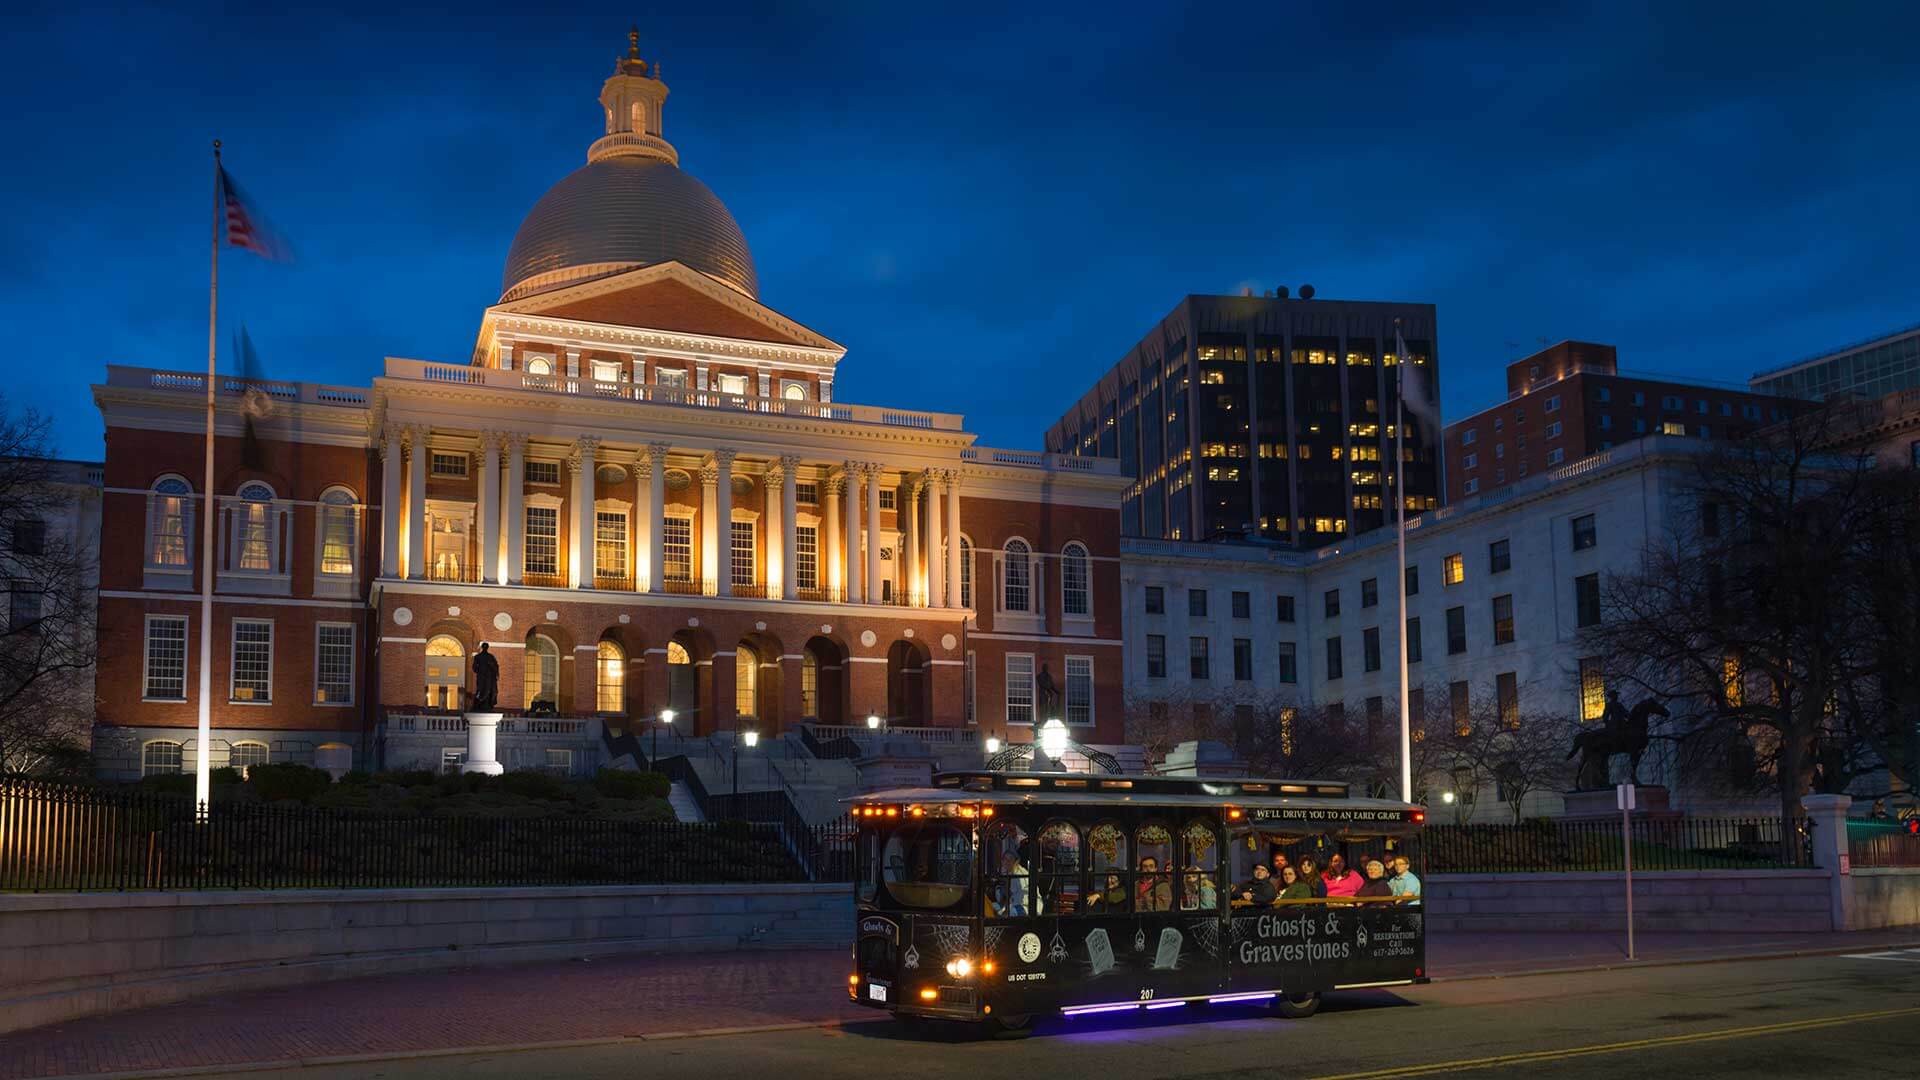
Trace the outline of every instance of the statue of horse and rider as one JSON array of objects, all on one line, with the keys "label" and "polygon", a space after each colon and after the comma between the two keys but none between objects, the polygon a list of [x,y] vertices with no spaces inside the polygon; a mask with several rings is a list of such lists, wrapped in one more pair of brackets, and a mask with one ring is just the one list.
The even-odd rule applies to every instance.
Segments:
[{"label": "statue of horse and rider", "polygon": [[1639,768],[1649,743],[1649,717],[1670,718],[1669,711],[1653,699],[1644,700],[1628,711],[1616,691],[1609,693],[1600,727],[1581,731],[1575,738],[1567,760],[1580,756],[1575,785],[1575,790],[1599,790],[1610,786],[1609,766],[1613,755],[1627,755],[1630,760],[1630,780],[1637,785]]}]

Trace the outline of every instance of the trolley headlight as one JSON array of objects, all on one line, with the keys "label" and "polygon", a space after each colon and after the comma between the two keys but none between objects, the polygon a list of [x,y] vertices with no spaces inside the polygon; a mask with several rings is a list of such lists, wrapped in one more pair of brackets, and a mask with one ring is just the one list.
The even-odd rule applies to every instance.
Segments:
[{"label": "trolley headlight", "polygon": [[971,975],[973,968],[971,961],[963,956],[948,961],[945,968],[949,976],[958,979],[964,979]]}]

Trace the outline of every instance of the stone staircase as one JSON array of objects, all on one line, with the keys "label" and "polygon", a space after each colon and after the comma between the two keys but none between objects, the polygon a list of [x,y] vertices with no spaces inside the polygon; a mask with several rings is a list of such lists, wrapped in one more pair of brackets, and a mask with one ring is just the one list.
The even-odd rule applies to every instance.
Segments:
[{"label": "stone staircase", "polygon": [[699,806],[684,783],[676,782],[671,785],[668,800],[674,812],[676,820],[683,822],[702,822],[706,820]]}]

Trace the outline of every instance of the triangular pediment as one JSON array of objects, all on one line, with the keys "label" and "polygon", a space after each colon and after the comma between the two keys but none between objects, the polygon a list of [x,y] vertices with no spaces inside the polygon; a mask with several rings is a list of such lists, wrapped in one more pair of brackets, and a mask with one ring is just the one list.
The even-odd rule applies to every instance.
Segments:
[{"label": "triangular pediment", "polygon": [[844,351],[838,344],[737,291],[679,263],[669,262],[624,271],[492,306],[488,314],[518,314],[676,333]]}]

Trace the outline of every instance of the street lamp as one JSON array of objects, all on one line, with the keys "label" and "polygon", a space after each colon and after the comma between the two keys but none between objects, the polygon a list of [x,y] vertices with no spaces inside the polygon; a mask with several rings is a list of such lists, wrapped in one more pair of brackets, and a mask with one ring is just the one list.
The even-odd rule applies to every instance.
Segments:
[{"label": "street lamp", "polygon": [[869,714],[866,718],[866,725],[870,731],[877,731],[881,724],[881,718],[876,714]]},{"label": "street lamp", "polygon": [[989,736],[985,741],[985,749],[987,754],[991,756],[998,753],[1001,748],[1001,740],[997,737]]},{"label": "street lamp", "polygon": [[1046,721],[1040,732],[1040,741],[1043,752],[1057,766],[1068,745],[1068,730],[1058,717]]},{"label": "street lamp", "polygon": [[[756,730],[747,730],[738,734],[739,741],[744,742],[746,749],[753,749],[757,744],[759,735]],[[739,760],[739,749],[737,745],[733,754],[732,775],[733,795],[738,796]]]},{"label": "street lamp", "polygon": [[1451,791],[1447,791],[1442,794],[1442,801],[1446,804],[1450,805],[1456,802],[1456,794]]},{"label": "street lamp", "polygon": [[652,764],[657,768],[658,754],[658,742],[660,727],[669,726],[673,723],[675,716],[675,711],[669,708],[661,711],[658,717],[658,721],[652,732]]}]

